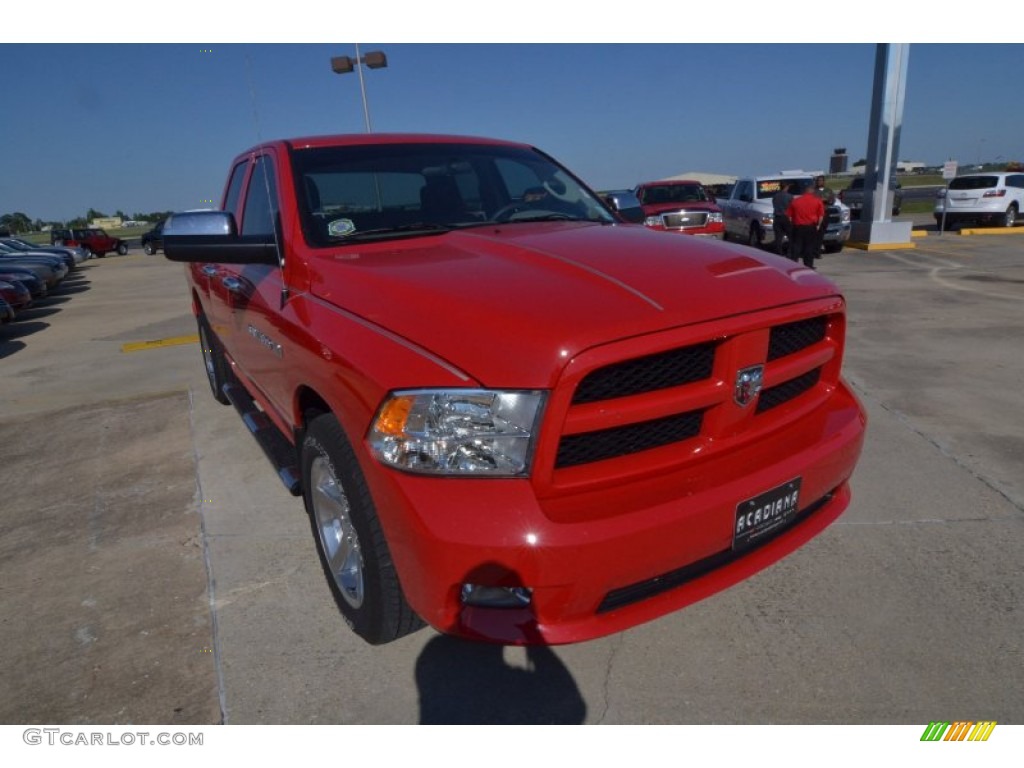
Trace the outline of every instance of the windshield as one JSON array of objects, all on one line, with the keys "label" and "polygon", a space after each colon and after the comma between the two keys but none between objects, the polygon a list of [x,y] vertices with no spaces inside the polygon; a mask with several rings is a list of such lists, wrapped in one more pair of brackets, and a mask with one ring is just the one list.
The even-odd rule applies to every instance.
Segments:
[{"label": "windshield", "polygon": [[757,199],[767,199],[772,197],[778,192],[785,188],[794,190],[794,194],[798,194],[806,185],[813,184],[811,177],[795,177],[791,178],[766,179],[757,181]]},{"label": "windshield", "polygon": [[293,149],[296,189],[306,239],[314,247],[399,235],[437,232],[496,223],[554,220],[594,221],[608,224],[615,220],[605,206],[570,173],[536,150],[497,144],[384,144],[357,146]]},{"label": "windshield", "polygon": [[710,199],[700,183],[691,184],[678,184],[652,185],[641,188],[640,198],[643,203],[649,205],[665,203],[706,202]]}]

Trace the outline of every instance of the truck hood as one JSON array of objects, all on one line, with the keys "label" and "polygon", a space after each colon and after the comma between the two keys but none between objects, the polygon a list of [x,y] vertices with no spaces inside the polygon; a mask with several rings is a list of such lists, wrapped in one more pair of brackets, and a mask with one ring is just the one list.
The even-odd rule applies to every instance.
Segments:
[{"label": "truck hood", "polygon": [[839,293],[833,284],[816,273],[784,259],[746,247],[664,235],[641,226],[561,222],[557,223],[499,225],[384,243],[356,244],[313,255],[311,292],[318,297],[422,346],[487,386],[550,387],[568,361],[582,351],[603,343]]}]

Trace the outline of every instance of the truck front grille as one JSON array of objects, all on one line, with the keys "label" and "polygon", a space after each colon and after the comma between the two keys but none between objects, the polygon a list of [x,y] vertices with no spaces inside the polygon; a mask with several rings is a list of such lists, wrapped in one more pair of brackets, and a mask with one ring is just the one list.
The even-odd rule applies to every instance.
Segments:
[{"label": "truck front grille", "polygon": [[825,337],[826,329],[826,319],[823,315],[808,319],[774,327],[770,331],[768,361],[772,361],[797,352],[821,341]]},{"label": "truck front grille", "polygon": [[696,436],[700,433],[703,413],[696,411],[671,416],[664,418],[591,432],[563,437],[559,445],[556,467],[563,468],[608,459],[674,443]]},{"label": "truck front grille", "polygon": [[579,384],[574,394],[573,404],[581,404],[595,402],[640,394],[699,381],[710,377],[714,355],[714,343],[705,343],[626,361],[595,370],[586,376]]},{"label": "truck front grille", "polygon": [[[779,419],[786,420],[792,411],[777,408],[787,403],[802,402],[824,391],[818,384],[838,380],[839,360],[843,329],[842,316],[822,313],[784,322],[742,325],[732,334],[595,367],[582,374],[561,416],[560,436],[552,459],[556,485],[562,471],[567,482],[581,480],[580,467],[597,462],[612,461],[648,451],[659,465],[670,466],[695,455],[705,456],[743,437],[744,432],[772,429]],[[759,355],[765,381],[769,383],[751,405],[743,404],[740,373],[758,364]],[[655,450],[690,443],[676,452]]]},{"label": "truck front grille", "polygon": [[706,212],[678,212],[680,213],[662,214],[663,225],[667,228],[672,229],[679,229],[700,228],[706,226],[708,215]]},{"label": "truck front grille", "polygon": [[803,375],[762,391],[760,394],[756,408],[756,413],[763,413],[796,398],[816,385],[820,379],[821,371],[819,367]]}]

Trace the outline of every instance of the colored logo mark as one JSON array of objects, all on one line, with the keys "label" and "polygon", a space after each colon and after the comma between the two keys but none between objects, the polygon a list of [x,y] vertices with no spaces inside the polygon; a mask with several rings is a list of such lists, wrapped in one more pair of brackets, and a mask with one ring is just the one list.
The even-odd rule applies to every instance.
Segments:
[{"label": "colored logo mark", "polygon": [[996,721],[980,721],[976,722],[970,721],[940,722],[932,721],[926,728],[920,740],[925,741],[987,741],[997,724]]}]

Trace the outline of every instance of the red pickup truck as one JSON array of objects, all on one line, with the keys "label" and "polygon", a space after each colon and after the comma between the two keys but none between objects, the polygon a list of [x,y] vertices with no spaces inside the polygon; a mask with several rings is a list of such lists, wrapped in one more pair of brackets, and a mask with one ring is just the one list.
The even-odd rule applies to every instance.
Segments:
[{"label": "red pickup truck", "polygon": [[548,155],[523,144],[464,137],[371,134],[275,140],[244,152],[232,164],[219,211],[174,214],[164,226],[166,258],[185,263],[190,299],[198,324],[205,369],[215,398],[235,404],[291,492],[303,497],[328,583],[347,623],[368,642],[385,643],[428,623],[443,632],[500,643],[569,643],[620,631],[705,598],[769,566],[818,534],[844,511],[865,428],[864,411],[840,374],[845,334],[845,302],[832,282],[798,265],[733,245],[665,235],[622,222],[594,193]]},{"label": "red pickup truck", "polygon": [[667,180],[656,182],[649,182],[638,185],[634,191],[641,204],[645,216],[643,224],[657,230],[724,239],[725,227],[721,210],[702,184],[695,180]]}]

